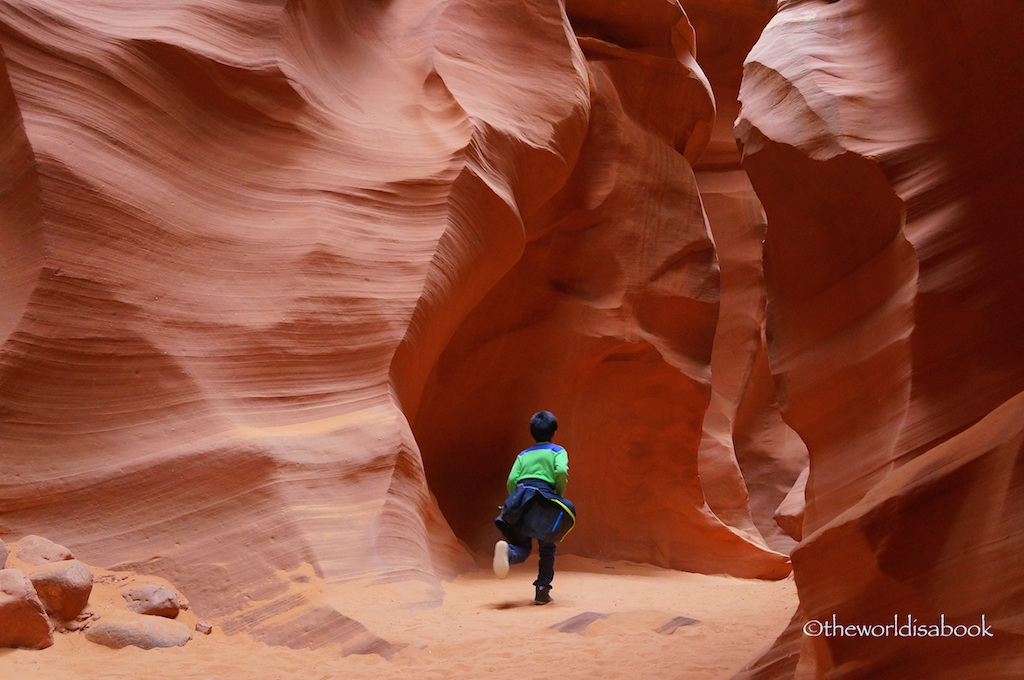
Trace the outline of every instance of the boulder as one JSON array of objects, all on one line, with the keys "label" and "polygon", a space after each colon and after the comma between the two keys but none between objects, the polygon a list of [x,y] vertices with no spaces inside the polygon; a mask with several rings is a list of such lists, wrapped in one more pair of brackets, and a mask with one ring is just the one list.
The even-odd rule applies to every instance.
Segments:
[{"label": "boulder", "polygon": [[51,562],[57,562],[74,559],[74,555],[69,549],[50,540],[36,535],[28,535],[14,544],[14,556],[24,564],[36,566]]},{"label": "boulder", "polygon": [[23,571],[16,569],[0,569],[0,648],[10,648],[14,647],[34,649],[41,649],[51,646],[53,642],[52,632],[42,603],[37,595],[29,578]]},{"label": "boulder", "polygon": [[65,621],[73,619],[79,615],[88,603],[93,585],[92,574],[86,565],[77,559],[48,563],[29,569],[28,576],[47,613]]},{"label": "boulder", "polygon": [[185,645],[192,637],[190,630],[184,624],[159,616],[150,616],[125,612],[102,617],[85,631],[85,637],[92,642],[116,649],[120,649],[129,645],[145,649],[173,647]]},{"label": "boulder", "polygon": [[173,619],[177,616],[181,607],[179,600],[175,592],[166,586],[156,585],[134,587],[121,593],[125,599],[128,609],[135,613],[160,616]]}]

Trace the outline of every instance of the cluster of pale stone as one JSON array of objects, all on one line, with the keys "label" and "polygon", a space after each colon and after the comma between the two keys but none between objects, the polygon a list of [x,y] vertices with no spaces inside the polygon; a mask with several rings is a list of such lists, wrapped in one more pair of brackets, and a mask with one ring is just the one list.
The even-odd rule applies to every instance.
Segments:
[{"label": "cluster of pale stone", "polygon": [[[16,648],[42,649],[53,645],[53,631],[70,632],[82,631],[89,641],[115,648],[131,645],[145,649],[184,645],[193,636],[188,627],[175,620],[180,610],[188,607],[171,588],[161,585],[143,585],[123,589],[120,593],[125,601],[124,609],[100,616],[88,609],[94,583],[92,570],[65,547],[39,536],[30,535],[9,546],[0,540],[0,648]],[[209,634],[211,626],[200,621],[195,630]],[[117,580],[112,576],[104,576],[109,580]]]}]

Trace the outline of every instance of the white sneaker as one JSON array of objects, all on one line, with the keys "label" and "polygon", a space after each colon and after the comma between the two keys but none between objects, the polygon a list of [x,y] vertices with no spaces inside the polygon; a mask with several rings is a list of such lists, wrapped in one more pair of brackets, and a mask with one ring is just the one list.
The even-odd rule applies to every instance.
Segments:
[{"label": "white sneaker", "polygon": [[493,561],[493,570],[498,579],[505,579],[509,573],[509,547],[507,542],[503,540],[499,540],[495,545]]}]

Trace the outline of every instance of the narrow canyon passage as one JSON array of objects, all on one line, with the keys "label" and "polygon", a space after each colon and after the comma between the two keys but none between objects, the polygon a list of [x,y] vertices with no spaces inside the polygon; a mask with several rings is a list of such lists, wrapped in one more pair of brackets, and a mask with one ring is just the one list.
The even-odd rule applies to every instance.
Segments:
[{"label": "narrow canyon passage", "polygon": [[[1024,351],[1021,124],[1024,5],[1017,0],[940,4],[918,0],[558,0],[225,0],[152,4],[94,0],[0,0],[0,430],[0,539],[50,536],[94,566],[168,578],[225,632],[310,655],[363,639],[363,623],[423,610],[422,625],[443,623],[445,597],[486,590],[472,574],[495,537],[492,522],[514,454],[529,443],[526,419],[540,408],[558,413],[580,520],[563,551],[585,584],[607,564],[639,566],[638,583],[725,578],[734,587],[799,596],[800,612],[773,647],[752,661],[737,678],[1021,678],[1021,452]],[[866,626],[899,617],[991,624],[992,640],[842,639],[805,634],[807,623],[835,618]],[[627,618],[694,617],[687,608],[606,612],[581,593],[579,614],[608,614],[592,630],[612,635]],[[359,588],[382,598],[354,612]],[[409,629],[391,629],[416,649]],[[570,637],[586,655],[590,637]]]}]

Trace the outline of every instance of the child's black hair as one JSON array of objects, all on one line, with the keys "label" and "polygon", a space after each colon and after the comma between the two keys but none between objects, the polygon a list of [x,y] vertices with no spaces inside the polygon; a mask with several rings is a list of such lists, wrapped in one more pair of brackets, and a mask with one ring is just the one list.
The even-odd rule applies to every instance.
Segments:
[{"label": "child's black hair", "polygon": [[557,429],[558,425],[557,419],[553,413],[545,410],[535,413],[530,419],[530,432],[536,442],[550,441]]}]

